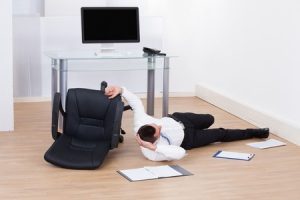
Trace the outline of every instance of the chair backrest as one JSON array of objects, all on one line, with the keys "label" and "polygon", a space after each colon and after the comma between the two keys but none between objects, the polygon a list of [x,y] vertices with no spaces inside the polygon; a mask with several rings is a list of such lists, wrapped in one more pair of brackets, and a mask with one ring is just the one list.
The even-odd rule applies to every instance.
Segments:
[{"label": "chair backrest", "polygon": [[111,141],[111,148],[117,147],[120,131],[121,121],[123,110],[123,103],[120,96],[115,97],[117,98],[110,99],[101,91],[97,90],[85,89],[75,88],[77,89],[69,89],[68,92],[66,102],[66,113],[64,117],[64,125],[63,129],[63,133],[78,140],[91,141],[95,141],[99,140],[104,141]]}]

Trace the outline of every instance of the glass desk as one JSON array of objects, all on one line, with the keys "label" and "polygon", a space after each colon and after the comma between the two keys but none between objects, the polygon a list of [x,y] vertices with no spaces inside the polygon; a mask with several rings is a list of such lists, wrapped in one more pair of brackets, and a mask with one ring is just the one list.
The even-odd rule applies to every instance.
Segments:
[{"label": "glass desk", "polygon": [[[53,100],[54,94],[59,91],[61,93],[61,97],[63,106],[65,105],[65,101],[68,88],[67,84],[68,76],[68,72],[75,71],[97,71],[132,70],[147,70],[147,108],[146,112],[150,115],[154,115],[155,82],[155,70],[159,69],[163,70],[163,90],[162,113],[162,117],[167,116],[168,112],[169,86],[169,59],[175,56],[149,56],[142,53],[134,53],[130,52],[126,53],[97,53],[88,51],[78,52],[68,51],[70,52],[47,52],[44,54],[51,59],[52,70],[51,77],[52,82],[51,85],[52,100]],[[69,61],[85,61],[87,62],[91,60],[109,60],[110,64],[115,61],[127,63],[132,61],[136,61],[140,64],[129,65],[123,64],[125,65],[109,66],[93,66],[85,67],[75,66],[69,65]]]}]

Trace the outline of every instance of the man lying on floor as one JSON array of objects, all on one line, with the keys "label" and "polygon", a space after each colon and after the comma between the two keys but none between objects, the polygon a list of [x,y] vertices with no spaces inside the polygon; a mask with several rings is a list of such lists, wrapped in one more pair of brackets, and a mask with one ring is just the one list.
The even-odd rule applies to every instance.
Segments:
[{"label": "man lying on floor", "polygon": [[134,113],[134,130],[136,134],[136,139],[140,146],[142,152],[145,157],[153,161],[178,160],[182,158],[186,155],[186,150],[204,146],[216,142],[227,142],[252,138],[254,137],[259,138],[267,138],[269,135],[269,128],[257,129],[223,129],[225,128],[208,129],[214,122],[214,117],[209,114],[197,114],[188,112],[184,113],[176,112],[160,119],[147,115],[144,110],[144,107],[141,100],[136,95],[129,91],[125,87],[113,86],[109,86],[105,89],[105,93],[109,98],[113,98],[119,94],[121,94],[132,108]]}]

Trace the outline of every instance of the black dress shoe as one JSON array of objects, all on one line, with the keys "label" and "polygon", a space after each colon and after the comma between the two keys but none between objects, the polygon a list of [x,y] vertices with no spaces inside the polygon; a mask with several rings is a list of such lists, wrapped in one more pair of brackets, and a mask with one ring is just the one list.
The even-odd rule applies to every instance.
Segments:
[{"label": "black dress shoe", "polygon": [[254,135],[255,137],[260,138],[268,138],[269,136],[269,128],[260,128],[262,129],[257,129],[257,131]]}]

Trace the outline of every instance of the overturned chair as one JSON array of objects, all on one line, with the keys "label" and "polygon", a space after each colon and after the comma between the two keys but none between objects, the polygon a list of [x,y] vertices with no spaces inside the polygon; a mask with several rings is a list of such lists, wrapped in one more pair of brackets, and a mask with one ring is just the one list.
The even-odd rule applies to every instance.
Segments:
[{"label": "overturned chair", "polygon": [[[63,111],[60,99],[60,94],[56,93],[54,97],[52,116],[52,136],[55,141],[45,154],[44,159],[50,163],[64,168],[75,169],[96,169],[102,164],[109,150],[117,147],[120,141],[121,124],[122,114],[124,109],[124,105],[120,96],[110,99],[104,94],[104,91],[77,88],[75,89],[69,89],[66,98],[66,112]],[[63,132],[62,134],[58,132],[58,122],[59,110],[62,114],[63,118]]]}]

